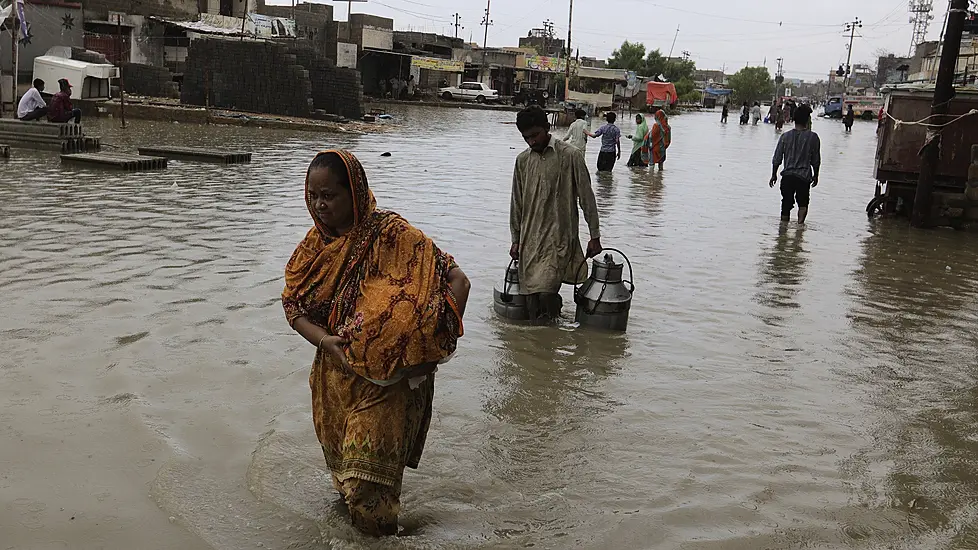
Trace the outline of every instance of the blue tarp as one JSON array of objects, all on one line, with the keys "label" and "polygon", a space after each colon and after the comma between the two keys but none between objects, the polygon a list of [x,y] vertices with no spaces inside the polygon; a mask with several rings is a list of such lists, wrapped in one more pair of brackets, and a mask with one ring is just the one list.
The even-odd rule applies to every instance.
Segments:
[{"label": "blue tarp", "polygon": [[711,95],[720,96],[724,96],[732,94],[733,90],[727,89],[722,89],[706,88],[704,92]]}]

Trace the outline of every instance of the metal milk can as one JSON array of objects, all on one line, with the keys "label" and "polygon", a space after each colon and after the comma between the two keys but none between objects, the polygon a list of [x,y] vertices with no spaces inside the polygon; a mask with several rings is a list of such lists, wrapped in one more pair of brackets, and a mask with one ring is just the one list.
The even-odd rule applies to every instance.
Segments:
[{"label": "metal milk can", "polygon": [[[634,286],[632,280],[622,280],[624,264],[616,263],[610,253],[606,253],[602,259],[594,259],[590,277],[579,287],[575,289],[576,320],[580,325],[618,331],[626,331]],[[633,277],[630,261],[621,251],[614,249],[605,249],[601,252],[609,251],[619,253],[628,265],[630,279]]]},{"label": "metal milk can", "polygon": [[494,288],[493,296],[494,296],[493,306],[496,313],[503,318],[518,321],[529,321],[529,314],[527,306],[526,296],[522,295],[519,280],[519,264],[517,260],[512,260],[507,268],[504,280],[501,286],[497,284]]}]

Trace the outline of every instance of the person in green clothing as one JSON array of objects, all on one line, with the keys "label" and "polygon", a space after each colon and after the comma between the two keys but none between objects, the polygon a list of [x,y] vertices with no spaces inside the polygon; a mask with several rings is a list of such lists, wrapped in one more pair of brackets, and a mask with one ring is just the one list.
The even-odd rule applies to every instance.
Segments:
[{"label": "person in green clothing", "polygon": [[626,136],[633,141],[633,148],[627,164],[630,167],[648,167],[648,162],[642,160],[641,150],[646,137],[649,131],[649,128],[644,116],[638,113],[635,118],[637,127],[634,134]]}]

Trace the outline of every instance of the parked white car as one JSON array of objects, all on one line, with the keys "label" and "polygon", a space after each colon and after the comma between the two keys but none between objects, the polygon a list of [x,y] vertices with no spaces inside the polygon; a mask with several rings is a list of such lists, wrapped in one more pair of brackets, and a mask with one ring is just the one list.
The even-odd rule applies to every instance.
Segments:
[{"label": "parked white car", "polygon": [[477,82],[464,82],[456,87],[439,88],[439,93],[440,97],[446,100],[452,100],[475,101],[480,103],[495,102],[499,100],[499,95],[497,90],[491,89],[488,85]]}]

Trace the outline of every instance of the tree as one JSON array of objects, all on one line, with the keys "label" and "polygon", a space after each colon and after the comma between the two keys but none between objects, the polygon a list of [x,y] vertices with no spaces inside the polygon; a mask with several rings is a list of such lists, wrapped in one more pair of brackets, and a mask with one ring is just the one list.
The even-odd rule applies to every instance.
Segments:
[{"label": "tree", "polygon": [[696,88],[694,81],[688,77],[684,77],[674,83],[677,92],[678,100],[683,103],[697,103],[702,100],[702,95]]},{"label": "tree", "polygon": [[730,86],[734,91],[734,101],[738,103],[746,102],[751,103],[772,97],[775,90],[775,85],[767,68],[765,67],[745,67],[730,77],[729,82]]},{"label": "tree", "polygon": [[618,49],[614,50],[608,61],[609,68],[622,69],[633,71],[641,71],[645,65],[645,57],[646,49],[643,43],[632,43],[626,40]]}]

